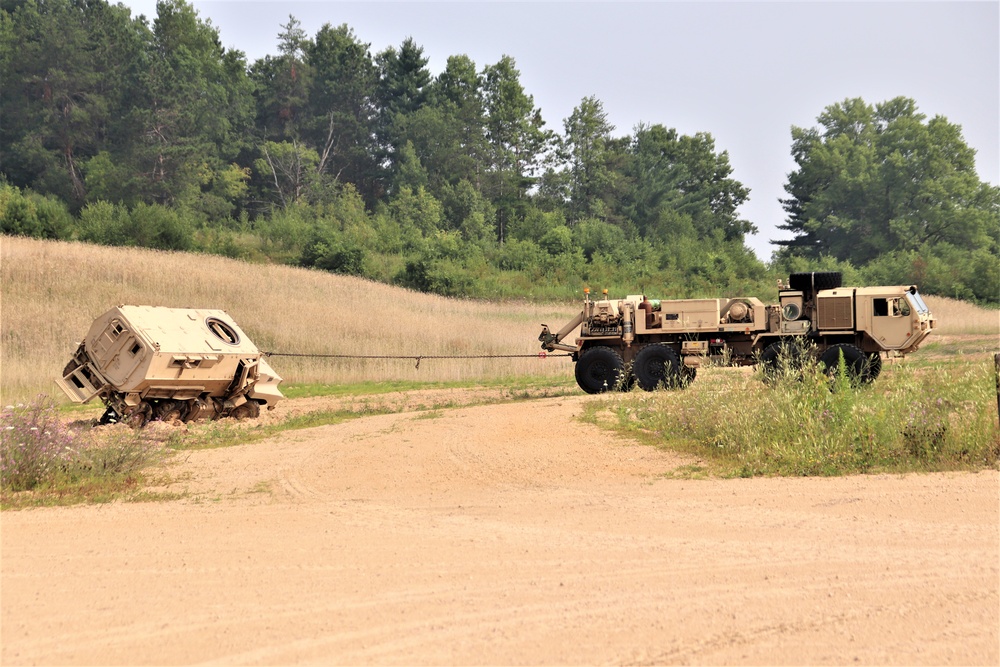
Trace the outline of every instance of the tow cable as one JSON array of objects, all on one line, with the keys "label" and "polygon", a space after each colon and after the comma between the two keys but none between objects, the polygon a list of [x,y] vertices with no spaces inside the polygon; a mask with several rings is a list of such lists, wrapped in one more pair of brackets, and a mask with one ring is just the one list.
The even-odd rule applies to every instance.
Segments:
[{"label": "tow cable", "polygon": [[415,361],[415,368],[419,370],[421,361],[425,359],[487,359],[532,358],[545,359],[549,357],[570,357],[572,354],[551,354],[544,350],[534,354],[493,354],[471,355],[364,355],[342,354],[296,353],[288,353],[268,351],[262,353],[267,357],[280,356],[286,357],[340,359],[407,359]]}]

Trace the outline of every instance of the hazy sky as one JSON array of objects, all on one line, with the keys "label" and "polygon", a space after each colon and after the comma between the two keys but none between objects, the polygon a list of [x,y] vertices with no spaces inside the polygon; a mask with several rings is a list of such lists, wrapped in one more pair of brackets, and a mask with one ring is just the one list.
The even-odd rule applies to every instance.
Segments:
[{"label": "hazy sky", "polygon": [[[277,52],[277,34],[291,13],[311,38],[324,23],[349,25],[361,41],[369,43],[373,55],[410,37],[423,48],[433,74],[442,71],[449,55],[468,54],[480,69],[507,54],[515,58],[526,93],[532,95],[549,128],[562,132],[563,122],[582,98],[593,95],[601,100],[618,137],[631,133],[637,123],[659,123],[687,134],[706,131],[714,137],[717,151],[728,151],[735,178],[751,189],[750,200],[740,211],[761,230],[746,241],[762,259],[768,260],[785,214],[779,204],[787,174],[796,167],[790,155],[790,126],[811,127],[826,106],[857,96],[872,104],[899,96],[911,97],[926,116],[942,115],[962,127],[966,142],[977,151],[977,169],[982,180],[1000,184],[1000,2],[393,2],[194,0],[193,6],[218,29],[224,47],[244,51],[249,61]],[[122,3],[153,20],[155,0],[130,0]]]}]

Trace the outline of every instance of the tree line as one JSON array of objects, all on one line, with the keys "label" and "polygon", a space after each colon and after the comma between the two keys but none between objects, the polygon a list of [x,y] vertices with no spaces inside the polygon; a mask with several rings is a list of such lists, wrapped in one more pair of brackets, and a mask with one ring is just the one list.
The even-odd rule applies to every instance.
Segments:
[{"label": "tree line", "polygon": [[1000,302],[1000,194],[979,178],[960,128],[940,116],[928,120],[904,97],[872,106],[857,98],[825,108],[815,129],[792,128],[792,153],[798,166],[786,183],[786,228],[791,234],[766,265],[743,242],[757,228],[737,212],[751,193],[733,176],[729,158],[707,131],[685,136],[661,123],[643,123],[617,136],[599,99],[585,96],[557,132],[547,126],[510,55],[482,67],[464,55],[451,56],[436,76],[413,38],[376,53],[347,26],[326,24],[310,37],[293,16],[279,29],[277,53],[249,63],[242,52],[222,48],[217,31],[184,0],[162,0],[151,22],[105,0],[0,0],[0,229],[5,233],[216,253],[257,261],[279,261],[347,273],[453,296],[562,298],[577,295],[584,284],[666,297],[773,292],[774,276],[805,268],[838,268],[860,282],[919,282],[925,290],[986,302]]}]

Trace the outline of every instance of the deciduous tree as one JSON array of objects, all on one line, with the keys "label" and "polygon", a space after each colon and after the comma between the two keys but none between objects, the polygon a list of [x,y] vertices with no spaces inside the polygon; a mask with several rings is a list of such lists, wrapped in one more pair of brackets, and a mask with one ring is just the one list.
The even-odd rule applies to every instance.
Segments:
[{"label": "deciduous tree", "polygon": [[996,252],[995,232],[1000,226],[1000,190],[981,181],[975,171],[974,152],[964,141],[960,128],[939,115],[927,121],[912,99],[900,97],[873,106],[856,97],[830,106],[818,117],[819,128],[792,128],[792,154],[798,166],[790,175],[785,188],[790,197],[782,202],[789,217],[781,228],[794,234],[791,240],[777,242],[789,254],[817,258],[825,254],[861,266],[892,250],[912,250],[930,244],[945,243],[970,250],[990,247]]}]

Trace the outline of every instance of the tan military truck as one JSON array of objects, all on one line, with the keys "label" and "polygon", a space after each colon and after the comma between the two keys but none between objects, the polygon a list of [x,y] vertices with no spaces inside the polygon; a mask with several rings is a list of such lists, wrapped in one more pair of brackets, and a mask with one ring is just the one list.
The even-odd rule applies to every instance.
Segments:
[{"label": "tan military truck", "polygon": [[271,409],[283,396],[278,389],[281,379],[266,361],[263,354],[225,311],[122,305],[108,311],[96,319],[57,382],[71,400],[82,404],[99,397],[108,408],[100,422],[107,423],[123,420],[138,429],[152,419],[189,421],[206,418],[234,417],[238,419],[258,417],[261,405]]},{"label": "tan military truck", "polygon": [[[838,368],[842,356],[848,373],[862,384],[876,380],[884,357],[901,356],[915,350],[937,324],[914,286],[842,287],[840,272],[792,273],[788,285],[779,287],[779,304],[768,305],[753,297],[651,301],[643,295],[631,295],[619,300],[604,299],[591,301],[588,290],[582,312],[554,334],[544,325],[539,338],[545,351],[561,350],[573,353],[577,383],[587,393],[598,393],[612,389],[629,389],[636,383],[646,391],[660,386],[679,387],[694,379],[698,367],[710,361],[727,365],[762,364],[766,377],[809,349],[828,370]],[[562,341],[579,327],[579,335],[572,346]]]}]

